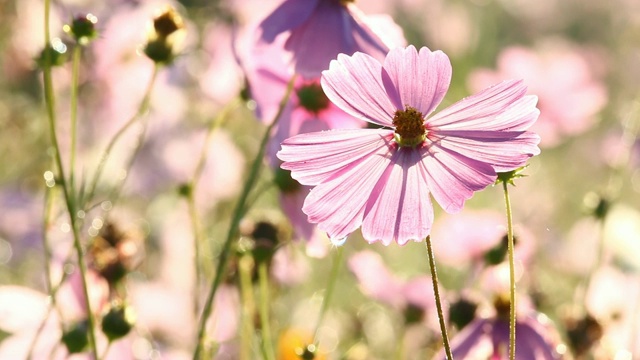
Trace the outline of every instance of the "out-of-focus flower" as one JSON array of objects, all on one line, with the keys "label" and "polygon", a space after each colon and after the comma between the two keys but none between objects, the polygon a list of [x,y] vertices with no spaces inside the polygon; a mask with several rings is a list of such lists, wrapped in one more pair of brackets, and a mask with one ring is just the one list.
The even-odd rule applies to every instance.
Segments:
[{"label": "out-of-focus flower", "polygon": [[284,141],[278,156],[284,162],[281,168],[292,171],[292,177],[304,185],[316,186],[306,199],[303,209],[311,222],[315,223],[334,240],[342,239],[362,225],[362,235],[368,242],[382,241],[386,246],[394,241],[402,245],[411,240],[420,241],[428,235],[433,221],[433,209],[429,200],[428,193],[448,212],[458,212],[472,195],[495,181],[497,171],[509,171],[524,165],[530,157],[539,153],[537,135],[526,130],[537,120],[536,96],[525,96],[526,86],[520,81],[505,81],[459,102],[427,119],[442,100],[449,86],[452,66],[444,53],[423,48],[419,52],[412,46],[405,49],[397,48],[389,52],[383,65],[367,54],[357,53],[353,56],[340,55],[323,74],[322,87],[329,99],[348,113],[379,126],[389,128],[374,129],[337,130],[298,135]]},{"label": "out-of-focus flower", "polygon": [[[495,317],[476,319],[452,339],[452,354],[454,358],[467,359],[484,359],[499,360],[508,359],[509,335],[509,321]],[[516,359],[554,360],[562,358],[562,354],[558,353],[556,349],[558,338],[549,327],[548,321],[544,315],[538,313],[537,317],[520,317],[516,325]],[[437,359],[446,359],[441,354]]]},{"label": "out-of-focus flower", "polygon": [[591,279],[585,298],[585,307],[588,313],[599,327],[592,324],[592,331],[600,330],[600,339],[596,338],[594,342],[599,340],[598,344],[591,343],[597,348],[587,351],[599,354],[601,359],[610,358],[624,358],[622,354],[637,354],[640,349],[640,336],[638,332],[638,318],[640,314],[640,285],[638,274],[625,273],[618,269],[608,266],[596,270]]},{"label": "out-of-focus flower", "polygon": [[595,124],[597,120],[597,114],[607,104],[607,90],[584,56],[577,51],[567,46],[550,46],[546,48],[532,49],[521,47],[510,47],[501,52],[497,61],[497,70],[479,69],[470,75],[469,82],[471,89],[475,91],[501,80],[513,78],[520,78],[525,80],[529,88],[529,93],[538,95],[539,100],[540,118],[531,129],[540,135],[542,146],[555,146],[566,137],[580,134]]},{"label": "out-of-focus flower", "polygon": [[286,40],[283,47],[291,53],[295,72],[310,78],[318,77],[323,70],[327,69],[331,60],[341,53],[350,55],[358,51],[370,54],[375,57],[382,59],[391,46],[384,43],[382,39],[374,33],[368,25],[366,19],[350,1],[332,0],[285,0],[259,25],[260,42],[272,44],[280,34],[286,34]]},{"label": "out-of-focus flower", "polygon": [[[465,359],[483,359],[500,360],[509,358],[509,298],[500,296],[494,301],[495,315],[474,320],[452,339],[451,344],[452,355],[456,358]],[[560,341],[559,335],[550,320],[543,314],[530,310],[524,311],[518,311],[519,315],[516,324],[516,359],[556,360],[563,358],[566,348]],[[445,359],[442,350],[434,359]]]},{"label": "out-of-focus flower", "polygon": [[300,360],[304,359],[325,360],[326,358],[325,354],[318,350],[318,349],[313,343],[313,336],[304,330],[300,329],[288,328],[280,336],[278,340],[278,359],[283,360]]},{"label": "out-of-focus flower", "polygon": [[[307,80],[297,78],[292,92],[267,147],[267,157],[271,165],[276,169],[276,183],[281,190],[280,199],[283,210],[290,220],[294,231],[294,239],[304,239],[311,244],[310,255],[322,256],[327,252],[325,247],[314,246],[324,240],[314,225],[310,224],[306,216],[301,210],[303,201],[309,191],[309,187],[304,187],[291,178],[289,172],[278,169],[280,161],[275,157],[282,141],[294,135],[316,131],[345,128],[358,128],[364,126],[365,122],[347,114],[329,101],[322,89],[319,79]],[[259,119],[266,124],[273,121],[292,75],[288,72],[282,57],[282,50],[276,46],[263,50],[261,56],[249,57],[243,60],[249,82],[251,96],[256,103],[256,112]]]},{"label": "out-of-focus flower", "polygon": [[487,210],[481,211],[470,210],[461,212],[455,216],[443,215],[434,224],[432,235],[434,252],[439,262],[451,265],[459,266],[482,258],[486,252],[497,245],[506,233],[504,215],[497,212]]}]

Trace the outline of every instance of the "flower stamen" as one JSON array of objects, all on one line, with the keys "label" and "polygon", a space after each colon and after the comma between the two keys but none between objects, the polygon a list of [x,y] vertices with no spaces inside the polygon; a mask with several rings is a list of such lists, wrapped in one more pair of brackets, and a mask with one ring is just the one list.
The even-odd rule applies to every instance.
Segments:
[{"label": "flower stamen", "polygon": [[394,138],[397,144],[404,147],[411,147],[413,148],[422,143],[426,138],[427,131],[424,122],[423,114],[413,107],[407,106],[405,110],[398,110],[396,111],[392,122],[395,127],[395,131]]}]

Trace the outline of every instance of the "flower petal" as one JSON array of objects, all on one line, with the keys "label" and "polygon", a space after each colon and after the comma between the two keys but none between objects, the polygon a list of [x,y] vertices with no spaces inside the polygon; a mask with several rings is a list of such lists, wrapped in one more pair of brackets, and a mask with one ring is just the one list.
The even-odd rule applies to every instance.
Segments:
[{"label": "flower petal", "polygon": [[418,164],[421,160],[419,151],[414,149],[400,148],[393,155],[391,159],[392,163],[374,189],[365,209],[362,231],[363,237],[369,242],[382,241],[383,245],[388,245],[395,240],[398,244],[403,245],[410,240],[420,241],[427,236],[433,222],[433,211],[426,182],[422,178]]},{"label": "flower petal", "polygon": [[[527,89],[521,80],[511,80],[499,83],[478,93],[461,100],[436,114],[427,121],[427,129],[432,131],[449,130],[477,130],[490,131],[525,130],[536,120],[537,116],[532,116],[535,112],[535,97],[527,97],[526,100],[520,100],[525,96]],[[515,107],[511,110],[507,111],[511,106]],[[504,112],[509,116],[502,116]]]},{"label": "flower petal", "polygon": [[272,43],[278,35],[297,27],[304,23],[312,15],[316,8],[317,4],[320,0],[287,0],[282,3],[266,18],[262,21],[259,27],[261,30],[260,39],[268,43]]},{"label": "flower petal", "polygon": [[328,70],[322,72],[321,84],[325,93],[330,100],[344,111],[356,117],[378,125],[391,127],[394,114],[397,108],[391,101],[384,87],[381,76],[382,72],[382,64],[372,57],[363,53],[356,53],[352,56],[338,55],[337,60],[332,60]]},{"label": "flower petal", "polygon": [[440,51],[431,52],[427,47],[420,48],[419,54],[413,45],[406,48],[396,48],[390,51],[385,60],[383,67],[385,71],[382,75],[385,87],[396,108],[404,110],[408,105],[418,110],[426,117],[439,105],[449,88],[452,72],[451,64],[447,55]]},{"label": "flower petal", "polygon": [[373,154],[381,148],[389,146],[393,138],[393,131],[381,129],[344,129],[297,135],[286,140],[282,144],[282,150],[277,153],[278,158],[285,162],[280,166],[284,169],[292,171],[292,177],[304,185],[317,185],[331,177],[336,173],[353,163]]},{"label": "flower petal", "polygon": [[362,223],[365,206],[374,188],[387,168],[391,165],[391,154],[388,146],[384,145],[376,150],[377,151],[355,161],[333,174],[329,179],[312,189],[305,201],[303,211],[308,215],[310,223],[318,223],[318,228],[326,232],[332,240],[344,238],[357,229]]},{"label": "flower petal", "polygon": [[340,54],[351,55],[358,51],[382,58],[386,55],[388,48],[378,36],[367,26],[365,22],[356,20],[349,9],[338,2],[322,0],[317,5],[312,15],[300,26],[294,29],[285,44],[285,48],[294,54],[295,68],[297,73],[310,78],[318,77],[322,71],[328,69],[330,62]]},{"label": "flower petal", "polygon": [[485,163],[465,157],[433,143],[420,149],[425,153],[420,164],[430,191],[437,202],[444,210],[450,213],[458,212],[463,206],[464,202],[472,196],[474,191],[480,190],[493,183],[497,177],[493,168]]}]

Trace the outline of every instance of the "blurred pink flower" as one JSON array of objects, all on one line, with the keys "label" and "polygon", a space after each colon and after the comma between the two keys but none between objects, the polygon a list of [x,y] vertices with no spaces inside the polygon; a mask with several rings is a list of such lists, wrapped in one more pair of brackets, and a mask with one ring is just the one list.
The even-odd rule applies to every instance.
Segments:
[{"label": "blurred pink flower", "polygon": [[[508,359],[509,337],[509,322],[498,317],[480,318],[473,321],[451,340],[452,354],[454,358],[467,359],[484,359],[497,360]],[[532,316],[520,317],[516,325],[516,359],[552,360],[561,359],[563,355],[556,353],[556,347],[559,343],[557,334],[550,324],[548,319],[542,313]],[[445,359],[444,354],[440,353],[435,359]]]},{"label": "blurred pink flower", "polygon": [[525,96],[526,88],[521,81],[506,81],[460,101],[436,115],[427,119],[446,94],[451,78],[451,64],[444,53],[423,48],[419,52],[412,46],[405,49],[397,48],[389,53],[383,65],[367,54],[357,53],[352,57],[341,54],[322,75],[322,86],[326,95],[338,106],[354,116],[385,128],[373,129],[336,130],[298,135],[284,141],[278,156],[284,162],[281,168],[292,171],[292,177],[304,185],[316,186],[306,199],[303,209],[311,222],[315,223],[335,241],[342,239],[361,226],[363,237],[370,242],[381,241],[386,245],[394,241],[402,245],[411,240],[420,241],[428,235],[433,221],[433,209],[428,196],[429,192],[448,213],[461,210],[466,199],[495,181],[497,171],[504,171],[523,166],[530,157],[539,153],[537,135],[527,130],[537,118],[536,96]]},{"label": "blurred pink flower", "polygon": [[504,215],[494,211],[472,211],[463,211],[455,216],[444,215],[435,222],[432,233],[434,252],[439,262],[451,265],[459,266],[482,258],[487,251],[499,244],[506,232]]},{"label": "blurred pink flower", "polygon": [[[419,310],[421,315],[431,313],[435,308],[435,300],[431,278],[427,276],[419,276],[405,280],[390,272],[379,253],[369,250],[365,250],[352,255],[348,262],[349,269],[355,276],[362,292],[372,299],[386,304],[399,311],[404,311],[405,315],[416,316],[411,310]],[[435,331],[439,328],[437,316],[421,316],[420,321],[424,321]],[[406,319],[412,321],[417,319]]]},{"label": "blurred pink flower", "polygon": [[607,90],[586,59],[577,51],[565,46],[550,47],[542,49],[530,49],[522,47],[511,47],[501,51],[497,61],[497,70],[479,69],[471,74],[469,80],[470,88],[475,91],[503,79],[523,78],[529,86],[529,93],[536,94],[539,98],[540,117],[531,130],[540,134],[542,146],[554,146],[561,142],[565,137],[579,134],[592,127],[597,120],[596,114],[607,104]]},{"label": "blurred pink flower", "polygon": [[367,53],[378,58],[382,59],[389,48],[371,29],[368,25],[364,15],[359,12],[355,6],[348,1],[332,0],[285,0],[266,18],[262,22],[259,27],[260,43],[272,44],[279,35],[286,33],[286,41],[283,47],[291,53],[295,72],[310,78],[318,77],[323,70],[327,69],[331,60],[341,53],[350,55],[358,51]]}]

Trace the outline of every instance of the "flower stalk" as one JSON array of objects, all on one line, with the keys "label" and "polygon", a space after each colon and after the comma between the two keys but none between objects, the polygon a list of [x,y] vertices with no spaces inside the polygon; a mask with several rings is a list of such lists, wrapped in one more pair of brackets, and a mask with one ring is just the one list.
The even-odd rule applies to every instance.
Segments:
[{"label": "flower stalk", "polygon": [[313,343],[317,345],[318,343],[318,339],[319,331],[330,304],[337,280],[340,268],[342,268],[344,261],[344,246],[338,246],[335,254],[328,282],[322,302],[321,308],[316,325],[313,339]]},{"label": "flower stalk", "polygon": [[206,328],[206,323],[213,309],[213,301],[218,288],[222,280],[231,248],[231,245],[237,234],[240,221],[245,212],[245,207],[250,192],[258,178],[267,144],[272,132],[283,112],[292,91],[296,76],[294,74],[289,82],[285,93],[281,101],[277,112],[272,122],[267,126],[259,147],[259,151],[253,162],[248,176],[234,210],[231,221],[230,227],[219,257],[215,275],[200,318],[196,346],[193,357],[194,360],[200,360],[202,357]]},{"label": "flower stalk", "polygon": [[509,181],[502,181],[504,194],[507,220],[508,252],[509,265],[510,283],[510,309],[509,332],[509,356],[510,360],[515,360],[516,333],[516,295],[515,272],[514,249],[513,224],[512,219],[512,212],[508,188]]},{"label": "flower stalk", "polygon": [[453,357],[448,337],[447,330],[444,317],[439,290],[435,260],[432,247],[430,235],[426,236],[426,244],[433,286],[434,295],[435,299],[437,312],[445,351],[447,360],[453,360]]}]

